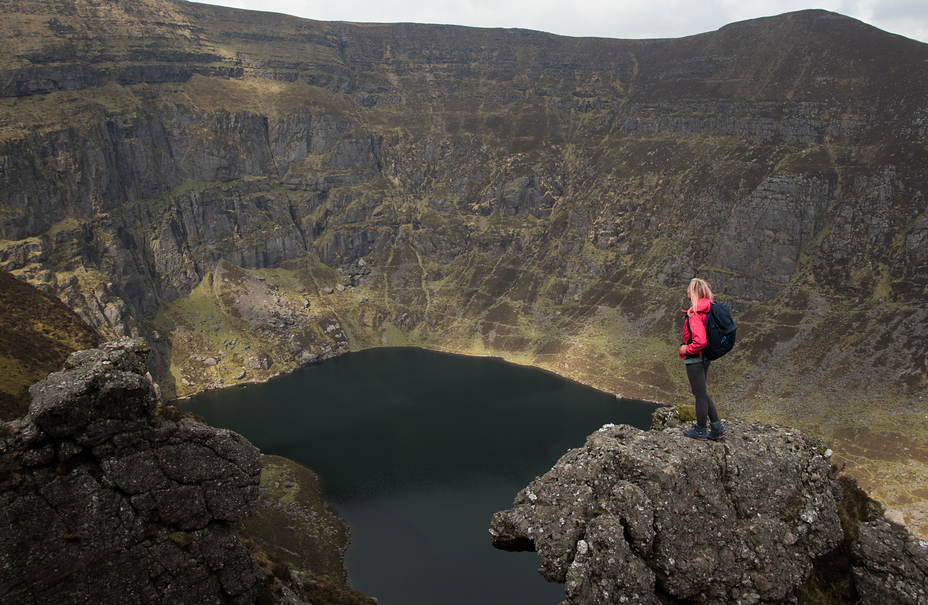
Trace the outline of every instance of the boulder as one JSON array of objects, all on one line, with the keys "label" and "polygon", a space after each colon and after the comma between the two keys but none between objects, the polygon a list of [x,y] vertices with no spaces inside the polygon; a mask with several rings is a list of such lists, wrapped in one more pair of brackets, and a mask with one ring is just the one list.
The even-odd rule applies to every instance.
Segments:
[{"label": "boulder", "polygon": [[268,370],[273,364],[273,360],[265,353],[261,351],[247,357],[244,363],[246,369],[261,370]]}]

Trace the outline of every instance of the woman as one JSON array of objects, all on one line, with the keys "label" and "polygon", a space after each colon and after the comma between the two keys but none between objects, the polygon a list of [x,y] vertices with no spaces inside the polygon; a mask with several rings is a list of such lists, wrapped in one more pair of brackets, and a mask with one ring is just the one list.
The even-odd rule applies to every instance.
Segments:
[{"label": "woman", "polygon": [[[692,306],[684,312],[687,316],[683,329],[682,338],[684,344],[679,348],[679,357],[683,359],[692,391],[695,397],[696,423],[684,432],[686,436],[700,440],[717,439],[727,432],[720,420],[713,401],[708,395],[706,387],[707,374],[710,361],[702,357],[702,350],[707,344],[706,327],[706,317],[711,307],[713,295],[709,285],[704,279],[694,278],[689,282],[688,293]],[[707,419],[711,424],[707,431]]]}]

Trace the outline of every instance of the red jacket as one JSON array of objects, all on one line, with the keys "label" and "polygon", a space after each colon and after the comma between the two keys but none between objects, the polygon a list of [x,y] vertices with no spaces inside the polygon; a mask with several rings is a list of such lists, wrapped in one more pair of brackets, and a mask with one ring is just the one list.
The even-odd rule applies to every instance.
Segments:
[{"label": "red jacket", "polygon": [[689,310],[681,311],[687,314],[687,320],[684,324],[682,335],[682,342],[686,345],[685,354],[678,355],[682,358],[702,355],[701,351],[707,345],[706,326],[706,317],[711,307],[711,301],[708,299],[699,299],[694,313],[692,306]]}]

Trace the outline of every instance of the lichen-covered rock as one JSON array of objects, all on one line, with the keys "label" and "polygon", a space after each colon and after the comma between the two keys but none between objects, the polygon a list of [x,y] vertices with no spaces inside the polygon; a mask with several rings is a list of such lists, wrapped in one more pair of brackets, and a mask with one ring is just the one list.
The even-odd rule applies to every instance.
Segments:
[{"label": "lichen-covered rock", "polygon": [[658,603],[663,596],[702,603],[775,603],[791,597],[807,578],[817,557],[832,550],[843,536],[836,506],[835,484],[821,444],[800,432],[774,426],[729,422],[730,435],[716,443],[687,439],[678,427],[646,432],[627,426],[606,426],[589,437],[584,447],[568,452],[550,471],[518,493],[512,509],[494,514],[490,531],[495,547],[514,550],[536,550],[541,561],[541,573],[550,581],[565,583],[566,603],[587,605],[614,603]]},{"label": "lichen-covered rock", "polygon": [[853,549],[854,566],[852,570],[861,602],[870,605],[928,605],[928,543],[914,538],[905,528],[893,526],[882,518],[858,524],[858,536]]},{"label": "lichen-covered rock", "polygon": [[145,342],[127,339],[73,354],[62,369],[31,388],[33,400],[27,417],[0,426],[0,553],[0,602],[32,604],[51,603],[191,603],[253,603],[265,589],[265,576],[246,547],[231,533],[229,525],[255,512],[261,468],[258,450],[241,436],[186,420],[165,420],[156,416],[157,396],[147,375]]},{"label": "lichen-covered rock", "polygon": [[147,370],[143,357],[139,353],[147,348],[139,341],[125,340],[107,344],[98,349],[76,352],[67,359],[64,370],[50,375],[30,389],[32,400],[26,420],[33,423],[50,438],[68,437],[84,445],[91,446],[112,436],[113,431],[122,432],[139,426],[146,421],[147,414],[157,406],[157,401],[149,380],[145,377]]}]

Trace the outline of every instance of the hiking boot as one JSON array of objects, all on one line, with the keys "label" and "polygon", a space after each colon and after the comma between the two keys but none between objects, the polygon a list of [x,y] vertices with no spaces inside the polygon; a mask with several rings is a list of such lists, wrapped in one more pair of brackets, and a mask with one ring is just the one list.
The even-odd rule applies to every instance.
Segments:
[{"label": "hiking boot", "polygon": [[706,427],[700,427],[694,423],[691,428],[684,431],[684,435],[688,437],[700,440],[707,440],[709,437],[708,432]]},{"label": "hiking boot", "polygon": [[712,440],[716,440],[722,436],[727,434],[727,431],[720,420],[717,422],[711,422],[708,434],[708,439]]}]

